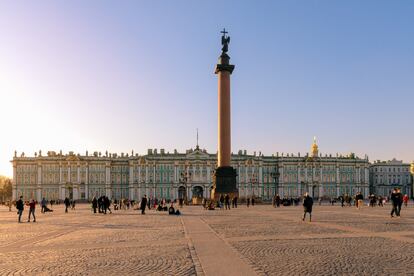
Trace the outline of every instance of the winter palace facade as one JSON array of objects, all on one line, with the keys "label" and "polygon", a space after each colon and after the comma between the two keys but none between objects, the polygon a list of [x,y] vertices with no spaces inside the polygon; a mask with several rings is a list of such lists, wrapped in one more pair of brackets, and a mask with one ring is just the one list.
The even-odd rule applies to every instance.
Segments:
[{"label": "winter palace facade", "polygon": [[[48,199],[63,199],[67,197],[77,200],[88,200],[95,196],[106,195],[113,199],[127,198],[138,201],[144,194],[151,197],[174,199],[180,198],[209,197],[216,165],[216,154],[208,153],[198,147],[182,153],[174,152],[170,153],[163,150],[149,149],[146,155],[131,154],[95,153],[82,155],[71,152],[64,154],[51,151],[43,156],[41,150],[32,157],[27,157],[23,152],[18,156],[16,151],[12,161],[13,167],[13,198],[15,199],[21,195],[26,199],[33,198],[39,200],[44,197]],[[369,192],[369,166],[368,157],[360,158],[352,154],[345,156],[336,154],[335,156],[319,154],[318,147],[314,140],[310,153],[303,156],[291,154],[275,154],[271,156],[248,154],[244,150],[232,155],[232,165],[237,171],[237,179],[240,198],[253,196],[268,200],[276,194],[289,197],[298,197],[307,191],[314,197],[336,197],[342,194],[354,194],[360,190],[366,197]]]}]

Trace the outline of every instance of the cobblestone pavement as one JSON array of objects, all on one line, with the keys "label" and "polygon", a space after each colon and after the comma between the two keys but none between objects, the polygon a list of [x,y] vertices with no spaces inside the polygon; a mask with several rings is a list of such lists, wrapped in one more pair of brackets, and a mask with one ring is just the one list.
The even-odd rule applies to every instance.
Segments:
[{"label": "cobblestone pavement", "polygon": [[[401,218],[390,218],[390,206],[372,208],[368,207],[358,210],[354,207],[324,206],[314,206],[313,222],[301,221],[302,207],[288,207],[274,208],[268,205],[248,208],[244,206],[228,211],[221,210],[207,211],[197,206],[183,207],[183,216],[171,216],[151,210],[144,217],[134,210],[116,211],[112,214],[92,214],[88,205],[78,204],[77,209],[65,214],[62,205],[54,207],[54,213],[41,214],[37,209],[37,222],[18,224],[16,213],[0,206],[0,275],[161,275],[218,275],[223,274],[232,275],[414,275],[414,207],[403,208]],[[26,209],[23,218],[29,215]]]}]

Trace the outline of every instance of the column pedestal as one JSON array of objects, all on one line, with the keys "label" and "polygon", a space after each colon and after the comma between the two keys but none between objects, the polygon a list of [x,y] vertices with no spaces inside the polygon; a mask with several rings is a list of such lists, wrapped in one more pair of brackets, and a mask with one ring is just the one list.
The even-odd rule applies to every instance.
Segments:
[{"label": "column pedestal", "polygon": [[215,172],[214,177],[214,184],[211,194],[211,198],[217,200],[219,199],[221,195],[225,196],[227,193],[231,197],[238,196],[238,192],[236,178],[237,174],[235,169],[232,167],[218,167]]}]

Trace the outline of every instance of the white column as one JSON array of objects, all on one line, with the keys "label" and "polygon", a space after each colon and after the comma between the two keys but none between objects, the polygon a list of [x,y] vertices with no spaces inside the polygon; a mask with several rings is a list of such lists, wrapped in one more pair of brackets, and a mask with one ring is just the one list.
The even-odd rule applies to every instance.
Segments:
[{"label": "white column", "polygon": [[279,190],[278,192],[280,197],[283,197],[284,195],[284,188],[283,190],[284,182],[284,170],[283,166],[280,166],[279,169],[280,174],[279,179],[279,186],[278,190]]},{"label": "white column", "polygon": [[141,181],[141,165],[138,165],[138,182],[140,185]]},{"label": "white column", "polygon": [[129,167],[129,198],[130,200],[134,200],[134,182],[134,167],[132,162],[130,162]]},{"label": "white column", "polygon": [[35,201],[36,199],[39,203],[41,200],[42,182],[42,165],[39,163],[38,162],[37,169],[37,179],[36,192],[35,197],[36,195]]},{"label": "white column", "polygon": [[[148,164],[146,164],[145,167],[145,183],[148,183],[149,181],[148,168]],[[147,194],[147,191],[146,192]]]},{"label": "white column", "polygon": [[88,164],[86,164],[85,167],[85,199],[88,200],[89,198],[89,175]]},{"label": "white column", "polygon": [[17,200],[18,193],[17,192],[17,165],[15,161],[13,161],[13,173],[12,190],[12,200]]},{"label": "white column", "polygon": [[211,185],[211,170],[210,165],[207,165],[207,183],[209,184],[209,188]]},{"label": "white column", "polygon": [[62,165],[63,164],[59,163],[59,182],[60,184],[63,183],[63,178]]},{"label": "white column", "polygon": [[320,175],[319,180],[320,178],[319,185],[319,197],[322,197],[324,195],[323,192],[323,170],[321,165],[320,168]]},{"label": "white column", "polygon": [[111,187],[111,180],[110,167],[110,163],[107,162],[105,165],[105,192],[107,197],[112,198]]},{"label": "white column", "polygon": [[297,176],[298,190],[298,195],[297,195],[298,197],[302,196],[301,177],[301,169],[299,164],[298,164],[297,170],[298,178]]},{"label": "white column", "polygon": [[174,183],[177,183],[178,182],[177,171],[177,166],[178,165],[174,164]]},{"label": "white column", "polygon": [[80,180],[80,165],[78,162],[77,167],[77,183],[78,183],[82,182]]},{"label": "white column", "polygon": [[67,182],[71,182],[71,167],[69,163],[67,165]]}]

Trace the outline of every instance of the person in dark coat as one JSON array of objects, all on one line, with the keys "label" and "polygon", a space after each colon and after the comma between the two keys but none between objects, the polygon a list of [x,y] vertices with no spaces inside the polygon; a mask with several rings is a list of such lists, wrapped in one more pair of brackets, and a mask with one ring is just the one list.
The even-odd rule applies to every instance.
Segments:
[{"label": "person in dark coat", "polygon": [[33,215],[33,222],[36,222],[35,211],[35,209],[36,203],[34,199],[33,199],[27,204],[29,207],[29,211],[28,222],[30,222],[31,215]]},{"label": "person in dark coat", "polygon": [[70,201],[68,197],[66,197],[64,201],[65,207],[65,213],[68,213],[68,209],[70,205]]},{"label": "person in dark coat", "polygon": [[108,213],[107,212],[108,210],[111,214],[112,213],[110,208],[111,202],[107,196],[104,196],[103,200],[104,208],[104,214]]},{"label": "person in dark coat", "polygon": [[280,194],[277,194],[275,199],[276,207],[280,207],[281,199],[279,195]]},{"label": "person in dark coat", "polygon": [[224,196],[225,195],[221,194],[219,200],[220,204],[220,208],[223,208],[225,200]]},{"label": "person in dark coat", "polygon": [[92,206],[94,213],[96,213],[98,205],[98,201],[95,196],[94,196],[92,200]]},{"label": "person in dark coat", "polygon": [[313,200],[312,197],[310,197],[308,193],[307,194],[306,192],[303,200],[304,214],[302,219],[304,222],[306,215],[306,213],[309,213],[309,220],[311,223],[311,217],[313,204]]},{"label": "person in dark coat", "polygon": [[18,211],[17,210],[18,218],[18,222],[21,223],[21,218],[24,208],[23,196],[20,196],[19,200],[16,201],[16,208]]},{"label": "person in dark coat", "polygon": [[400,217],[400,214],[403,202],[403,194],[401,193],[401,189],[399,188],[397,188],[397,192],[399,200],[398,205],[398,217]]},{"label": "person in dark coat", "polygon": [[402,194],[397,191],[399,190],[395,188],[392,193],[391,196],[392,206],[391,217],[394,217],[394,212],[397,217],[401,216],[400,215],[399,205],[400,206],[401,206],[402,196]]},{"label": "person in dark coat", "polygon": [[145,210],[147,205],[147,197],[145,194],[141,201],[140,210],[141,208],[141,214],[145,214]]},{"label": "person in dark coat", "polygon": [[225,209],[228,210],[226,209],[230,210],[230,196],[227,194],[226,193],[225,200]]}]

